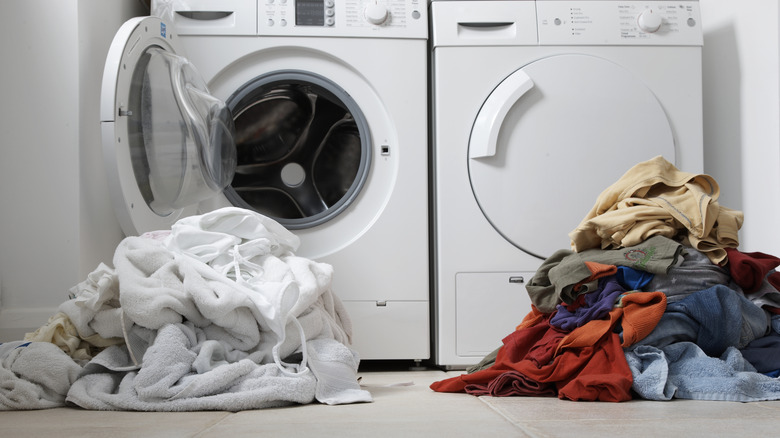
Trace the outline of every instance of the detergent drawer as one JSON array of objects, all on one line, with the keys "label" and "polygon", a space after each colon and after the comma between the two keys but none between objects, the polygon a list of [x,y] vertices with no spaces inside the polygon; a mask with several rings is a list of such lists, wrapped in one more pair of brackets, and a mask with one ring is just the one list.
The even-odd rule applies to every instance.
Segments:
[{"label": "detergent drawer", "polygon": [[179,35],[257,35],[257,4],[255,0],[195,0],[197,1],[175,2],[173,14],[176,30]]}]

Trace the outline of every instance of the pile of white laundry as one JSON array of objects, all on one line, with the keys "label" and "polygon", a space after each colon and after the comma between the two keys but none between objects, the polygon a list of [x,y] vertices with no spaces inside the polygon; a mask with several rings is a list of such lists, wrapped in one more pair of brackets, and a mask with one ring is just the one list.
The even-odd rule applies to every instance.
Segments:
[{"label": "pile of white laundry", "polygon": [[235,411],[309,402],[335,404],[373,401],[370,394],[358,385],[356,375],[359,359],[350,347],[351,323],[341,302],[331,289],[332,266],[294,255],[300,239],[273,220],[250,211],[231,207],[179,220],[171,229],[124,239],[114,253],[114,269],[102,264],[71,292],[71,299],[62,304],[49,323],[19,342],[0,344],[0,409],[36,409],[73,404],[86,409],[160,411],[211,410]]}]

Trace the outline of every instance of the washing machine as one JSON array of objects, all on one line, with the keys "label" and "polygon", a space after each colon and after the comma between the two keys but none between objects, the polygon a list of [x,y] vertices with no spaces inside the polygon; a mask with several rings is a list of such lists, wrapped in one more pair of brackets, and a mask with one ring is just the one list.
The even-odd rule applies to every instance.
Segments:
[{"label": "washing machine", "polygon": [[610,1],[517,0],[509,1],[433,1],[431,8],[432,32],[432,126],[434,161],[435,362],[443,367],[460,368],[473,364],[495,349],[531,309],[525,285],[545,259],[559,249],[571,248],[568,236],[594,204],[599,194],[635,164],[661,154],[686,172],[702,172],[703,162],[701,50],[703,41],[698,1]]},{"label": "washing machine", "polygon": [[343,301],[351,317],[354,332],[352,346],[363,359],[426,359],[430,357],[427,106],[428,96],[428,4],[423,0],[176,1],[171,20],[149,17],[128,21],[117,35],[105,66],[102,122],[107,170],[118,219],[126,235],[168,229],[177,219],[231,205],[251,209],[278,221],[302,239],[297,255],[334,265],[333,290]]}]

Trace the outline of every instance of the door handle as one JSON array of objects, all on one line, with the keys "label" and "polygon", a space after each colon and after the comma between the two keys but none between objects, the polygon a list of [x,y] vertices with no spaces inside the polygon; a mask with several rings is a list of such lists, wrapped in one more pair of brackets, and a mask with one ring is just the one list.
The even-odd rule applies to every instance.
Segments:
[{"label": "door handle", "polygon": [[473,159],[492,156],[496,154],[496,145],[499,131],[507,114],[516,101],[534,86],[533,80],[522,70],[518,70],[501,82],[490,95],[480,110],[472,128],[469,143],[469,157]]}]

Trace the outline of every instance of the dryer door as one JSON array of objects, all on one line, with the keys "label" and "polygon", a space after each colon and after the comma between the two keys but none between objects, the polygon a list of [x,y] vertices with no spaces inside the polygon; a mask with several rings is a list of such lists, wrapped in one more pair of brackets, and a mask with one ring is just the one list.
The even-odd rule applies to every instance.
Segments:
[{"label": "dryer door", "polygon": [[516,71],[495,88],[480,110],[471,132],[468,162],[469,176],[474,195],[487,220],[505,239],[523,251],[543,259],[559,249],[571,247],[567,236],[591,208],[599,194],[633,165],[659,155],[675,162],[675,146],[671,126],[660,103],[648,87],[628,70],[610,61],[590,55],[566,54],[540,59]]},{"label": "dryer door", "polygon": [[129,235],[151,230],[168,229],[179,218],[196,213],[200,202],[218,195],[231,182],[236,165],[233,119],[225,104],[210,94],[205,83],[191,64],[178,54],[180,50],[170,29],[158,17],[139,17],[126,22],[119,30],[110,47],[105,67],[102,87],[101,122],[106,168],[115,209],[123,231]]}]

